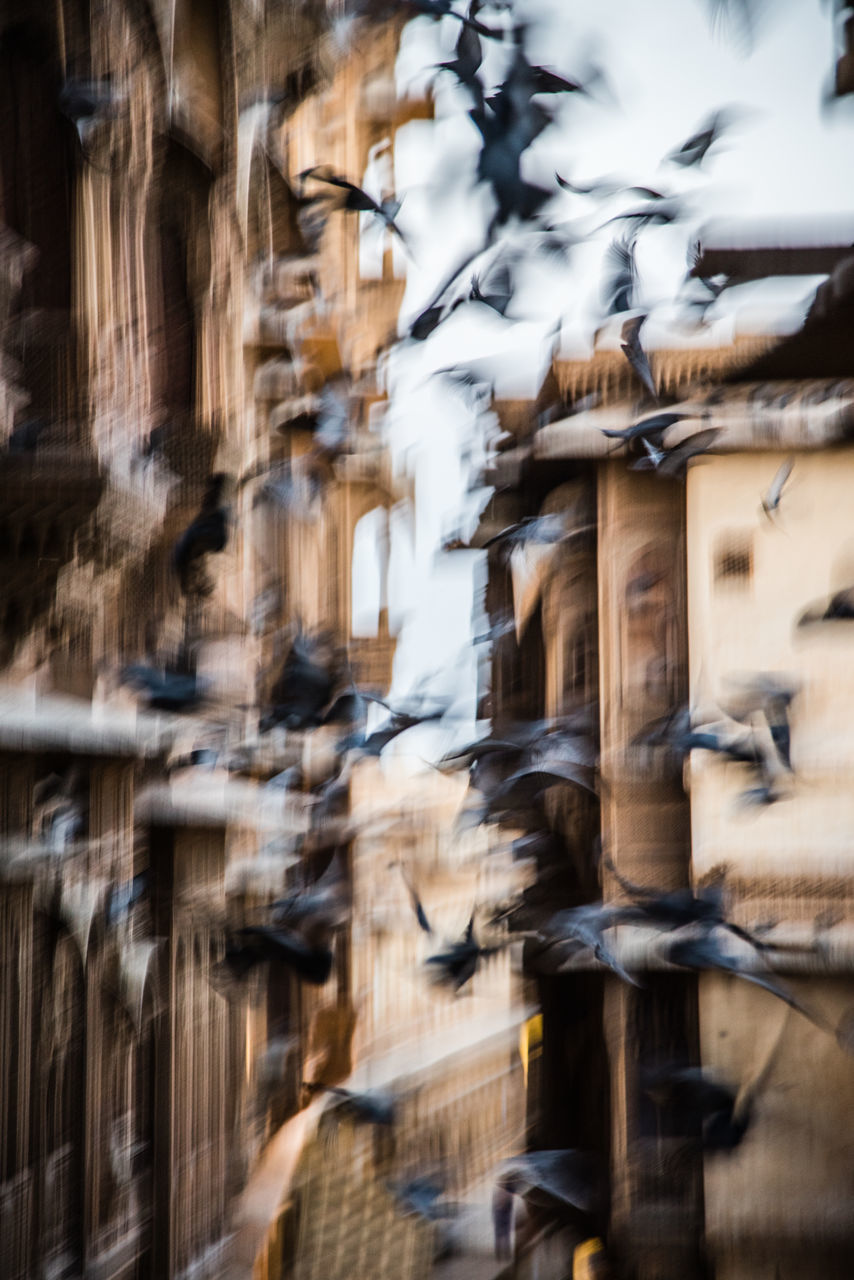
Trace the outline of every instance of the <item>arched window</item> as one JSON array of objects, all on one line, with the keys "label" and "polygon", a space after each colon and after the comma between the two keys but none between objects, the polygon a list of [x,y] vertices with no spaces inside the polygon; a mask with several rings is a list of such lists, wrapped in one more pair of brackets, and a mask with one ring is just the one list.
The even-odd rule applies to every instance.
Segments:
[{"label": "arched window", "polygon": [[625,581],[624,635],[622,665],[623,693],[628,705],[652,714],[650,704],[663,710],[671,706],[681,682],[679,643],[679,620],[674,593],[672,548],[663,544],[648,547],[633,560]]},{"label": "arched window", "polygon": [[384,507],[376,507],[361,517],[354,529],[351,574],[351,634],[356,637],[377,636],[380,614],[387,606],[388,528],[388,515]]},{"label": "arched window", "polygon": [[224,38],[227,34],[227,19],[219,0],[176,0],[174,7],[172,57],[172,116],[196,144],[202,144],[203,154],[213,159],[221,155],[225,129],[225,114],[223,66],[223,52]]},{"label": "arched window", "polygon": [[18,321],[9,328],[15,342],[11,352],[21,364],[23,385],[30,398],[25,416],[52,424],[76,418],[75,387],[71,379],[71,250],[72,196],[78,144],[73,125],[59,112],[58,97],[63,77],[51,33],[34,20],[7,26],[0,36],[0,220],[37,251],[35,259],[24,276],[16,304]]},{"label": "arched window", "polygon": [[[386,266],[390,235],[378,217],[367,211],[359,215],[359,277],[364,280],[374,280],[383,279],[386,273]],[[393,173],[391,143],[388,138],[371,148],[363,179],[362,186],[373,198],[379,201],[393,193]]]},{"label": "arched window", "polygon": [[152,214],[157,249],[148,283],[150,326],[149,340],[152,398],[168,416],[189,422],[197,405],[198,307],[210,275],[209,202],[212,174],[189,150],[172,140],[157,188],[158,195]]},{"label": "arched window", "polygon": [[564,693],[574,702],[586,702],[595,699],[598,686],[598,630],[596,617],[587,616],[581,624],[569,637],[565,659],[564,682]]}]

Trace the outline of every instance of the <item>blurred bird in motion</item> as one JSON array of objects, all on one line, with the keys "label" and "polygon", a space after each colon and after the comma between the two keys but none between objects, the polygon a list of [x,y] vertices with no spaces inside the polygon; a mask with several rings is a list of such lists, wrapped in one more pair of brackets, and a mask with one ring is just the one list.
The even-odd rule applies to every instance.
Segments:
[{"label": "blurred bird in motion", "polygon": [[473,978],[479,967],[481,960],[493,956],[501,947],[482,947],[475,936],[475,916],[473,912],[462,938],[449,946],[447,950],[428,957],[426,964],[433,966],[433,976],[437,985],[453,987],[455,994]]},{"label": "blurred bird in motion", "polygon": [[144,694],[149,709],[178,713],[195,710],[202,703],[209,687],[209,682],[201,678],[189,668],[189,663],[180,660],[175,666],[155,667],[140,663],[128,665],[121,673],[121,682]]},{"label": "blurred bird in motion", "polygon": [[407,241],[395,220],[401,207],[401,201],[392,197],[383,197],[378,201],[355,184],[335,174],[329,168],[318,166],[306,170],[297,175],[302,183],[310,179],[327,184],[347,193],[339,207],[349,211],[371,213],[406,246]]},{"label": "blurred bird in motion", "polygon": [[199,512],[175,544],[172,555],[172,566],[178,576],[182,592],[187,593],[211,594],[212,586],[199,572],[199,562],[209,554],[222,552],[227,545],[229,533],[229,512],[222,500],[228,477],[223,473],[216,473],[210,477],[201,504]]},{"label": "blurred bird in motion", "polygon": [[709,152],[717,143],[725,131],[734,123],[735,115],[730,109],[719,109],[711,114],[695,132],[676,149],[667,155],[666,160],[682,167],[701,166]]},{"label": "blurred bird in motion", "polygon": [[789,457],[779,467],[768,489],[762,498],[761,504],[762,510],[768,519],[772,520],[775,514],[779,509],[784,489],[791,475],[794,465],[794,458]]}]

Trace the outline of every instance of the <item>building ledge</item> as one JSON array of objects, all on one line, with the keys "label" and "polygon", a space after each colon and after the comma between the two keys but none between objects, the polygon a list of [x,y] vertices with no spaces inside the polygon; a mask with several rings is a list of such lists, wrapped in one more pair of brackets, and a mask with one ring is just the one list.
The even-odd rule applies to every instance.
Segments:
[{"label": "building ledge", "polygon": [[390,1085],[414,1087],[435,1077],[436,1072],[450,1073],[459,1057],[470,1063],[472,1054],[493,1052],[506,1044],[508,1048],[517,1045],[519,1029],[525,1021],[538,1012],[538,1006],[520,1004],[508,1009],[504,1008],[476,1017],[465,1023],[439,1031],[430,1037],[424,1036],[378,1057],[368,1056],[358,1064],[347,1082],[347,1087],[355,1091],[383,1088]]},{"label": "building ledge", "polygon": [[152,785],[138,795],[135,808],[136,816],[151,825],[220,828],[239,826],[265,831],[273,831],[283,836],[304,834],[309,828],[309,808],[298,806],[292,793],[278,790],[272,793],[247,781],[234,780],[224,777],[194,777],[177,783]]},{"label": "building ledge", "polygon": [[610,407],[586,411],[547,425],[535,433],[534,456],[541,459],[560,458],[600,459],[627,454],[626,444],[603,435],[603,429],[620,430],[659,412],[684,414],[687,421],[675,423],[665,439],[668,448],[701,428],[718,428],[721,433],[708,450],[713,453],[791,449],[819,449],[854,438],[854,380],[839,381],[829,379],[742,384],[712,390],[688,400],[638,412],[635,402],[627,400]]},{"label": "building ledge", "polygon": [[57,750],[90,755],[151,758],[166,751],[175,736],[176,728],[168,719],[139,712],[125,712],[80,700],[51,695],[42,695],[15,687],[0,687],[0,750],[38,753]]}]

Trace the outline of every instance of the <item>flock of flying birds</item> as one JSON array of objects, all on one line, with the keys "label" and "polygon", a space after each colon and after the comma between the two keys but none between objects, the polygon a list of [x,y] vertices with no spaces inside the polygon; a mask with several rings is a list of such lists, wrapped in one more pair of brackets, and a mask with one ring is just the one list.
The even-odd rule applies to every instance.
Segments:
[{"label": "flock of flying birds", "polygon": [[[460,23],[454,57],[438,65],[470,95],[469,116],[481,140],[476,179],[491,188],[495,206],[482,248],[455,269],[409,326],[408,340],[423,342],[460,307],[477,303],[508,319],[518,252],[500,244],[500,232],[511,220],[530,228],[536,252],[566,253],[576,241],[576,230],[550,222],[543,209],[560,190],[587,201],[631,196],[631,207],[606,219],[626,226],[608,250],[604,318],[622,315],[622,351],[646,395],[658,405],[658,389],[640,337],[647,315],[639,305],[635,247],[645,228],[674,222],[684,215],[679,193],[608,179],[582,185],[558,174],[554,191],[523,179],[521,156],[553,119],[542,98],[593,92],[602,75],[593,69],[583,82],[528,62],[523,24],[511,28],[512,52],[505,78],[492,92],[482,80],[483,40],[506,41],[508,32],[483,20],[481,0],[459,13],[448,0],[409,0],[404,4],[367,0],[349,7],[353,15],[379,19],[402,10]],[[285,966],[309,984],[323,985],[333,970],[335,933],[348,918],[349,890],[338,850],[351,833],[346,820],[347,779],[354,758],[379,755],[392,739],[418,724],[446,716],[448,704],[392,707],[373,692],[356,687],[344,656],[329,637],[296,630],[258,718],[260,732],[338,727],[337,771],[311,791],[312,823],[302,851],[318,873],[304,888],[270,904],[263,921],[230,929],[224,957],[215,968],[224,989],[241,982],[262,962]],[[721,886],[660,892],[629,882],[605,861],[624,898],[554,909],[541,891],[494,909],[483,937],[474,911],[461,939],[440,945],[426,963],[436,982],[459,993],[493,952],[523,939],[529,970],[551,974],[567,971],[586,953],[627,984],[643,982],[619,957],[610,935],[621,925],[654,929],[663,940],[662,957],[674,967],[727,972],[760,986],[848,1046],[847,1036],[763,966],[779,945],[728,920]],[[597,793],[597,716],[592,708],[561,719],[511,725],[439,760],[442,771],[468,770],[469,796],[457,824],[498,823],[525,831],[518,843],[529,853],[560,840],[549,821],[545,798],[556,786]],[[682,707],[641,733],[634,746],[684,758],[693,750],[708,751],[751,772],[743,802],[763,806],[781,799],[792,768],[789,710],[798,688],[762,675],[737,691],[726,710],[706,719]],[[641,1086],[687,1139],[698,1139],[706,1151],[731,1150],[745,1138],[758,1089],[770,1070],[771,1055],[757,1075],[739,1089],[711,1077],[701,1067],[678,1065],[645,1070]],[[259,499],[308,519],[330,477],[330,463],[347,444],[348,388],[332,386],[323,391],[311,454],[242,477],[237,486],[262,481]],[[501,1191],[587,1212],[594,1208],[593,1178],[581,1152],[539,1150],[504,1163],[497,1182]],[[230,534],[229,476],[212,475],[197,514],[175,543],[170,563],[187,599],[209,594],[208,558],[225,550]],[[332,209],[371,214],[407,247],[398,219],[402,202],[388,193],[376,198],[325,166],[315,166],[298,176],[303,227],[321,228]],[[604,432],[627,447],[635,467],[678,479],[718,435],[709,427],[670,447],[667,435],[684,415],[657,409],[626,429]],[[121,674],[150,708],[182,715],[204,707],[208,692],[187,647],[172,665],[135,663]],[[44,830],[62,841],[82,828],[82,791],[76,777],[47,779],[36,799]],[[109,83],[67,83],[59,107],[74,123],[85,151],[93,129],[122,105]],[[327,1090],[354,1122],[385,1126],[395,1123],[397,1099],[313,1082],[307,1091]],[[392,1188],[403,1210],[436,1222],[453,1214],[440,1180],[427,1175]],[[735,117],[720,109],[667,156],[673,171],[701,166]],[[492,539],[507,548],[529,541],[555,544],[585,533],[556,515],[523,520]],[[802,624],[854,617],[854,587],[802,616]],[[793,465],[790,458],[779,469],[761,503],[767,518],[776,518]],[[411,868],[401,865],[417,928],[436,938]],[[703,296],[690,304],[703,315],[729,282],[700,279]],[[125,915],[145,887],[135,881],[127,899],[111,903],[114,917]],[[217,762],[217,753],[200,750],[181,763],[197,767]],[[388,718],[376,728],[367,729],[370,707],[384,708]],[[492,252],[492,262],[479,274],[467,275],[474,261]],[[512,620],[498,621],[484,640],[512,627]],[[712,6],[750,13],[750,4]],[[271,785],[294,785],[291,774]]]}]

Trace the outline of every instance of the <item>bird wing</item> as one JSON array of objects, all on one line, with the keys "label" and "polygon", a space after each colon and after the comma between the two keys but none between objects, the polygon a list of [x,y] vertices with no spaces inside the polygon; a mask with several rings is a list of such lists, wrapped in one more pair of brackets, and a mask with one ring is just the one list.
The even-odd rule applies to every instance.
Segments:
[{"label": "bird wing", "polygon": [[400,864],[401,873],[407,888],[412,906],[418,923],[421,929],[430,936],[433,932],[428,920],[409,869],[402,860]]},{"label": "bird wing", "polygon": [[640,331],[648,316],[644,314],[632,318],[624,322],[621,331],[621,348],[628,361],[641,381],[652,397],[657,399],[657,391],[647,356],[640,341]]},{"label": "bird wing", "polygon": [[531,799],[553,786],[569,783],[596,794],[595,773],[592,767],[565,761],[554,761],[548,764],[521,770],[511,776],[492,799],[499,803],[517,802],[521,799]]},{"label": "bird wing", "polygon": [[613,241],[606,252],[607,271],[605,280],[606,314],[612,315],[630,310],[633,305],[637,275],[636,270],[634,241],[631,237]]},{"label": "bird wing", "polygon": [[695,433],[667,452],[664,460],[659,467],[660,472],[665,475],[676,475],[682,471],[690,459],[703,453],[709,448],[720,434],[720,428],[709,428]]},{"label": "bird wing", "polygon": [[772,481],[762,503],[764,510],[769,513],[777,508],[780,502],[783,489],[793,469],[795,460],[793,457],[789,457],[781,464]]},{"label": "bird wing", "polygon": [[567,1150],[532,1152],[503,1161],[497,1171],[499,1183],[509,1179],[523,1188],[526,1195],[538,1191],[584,1212],[594,1211],[597,1203],[596,1182],[589,1157],[580,1152]]},{"label": "bird wing", "polygon": [[367,211],[380,212],[376,201],[357,185],[337,175],[322,172],[317,168],[305,171],[299,175],[301,178],[310,177],[316,180],[346,191],[347,195],[345,207],[355,211]]}]

